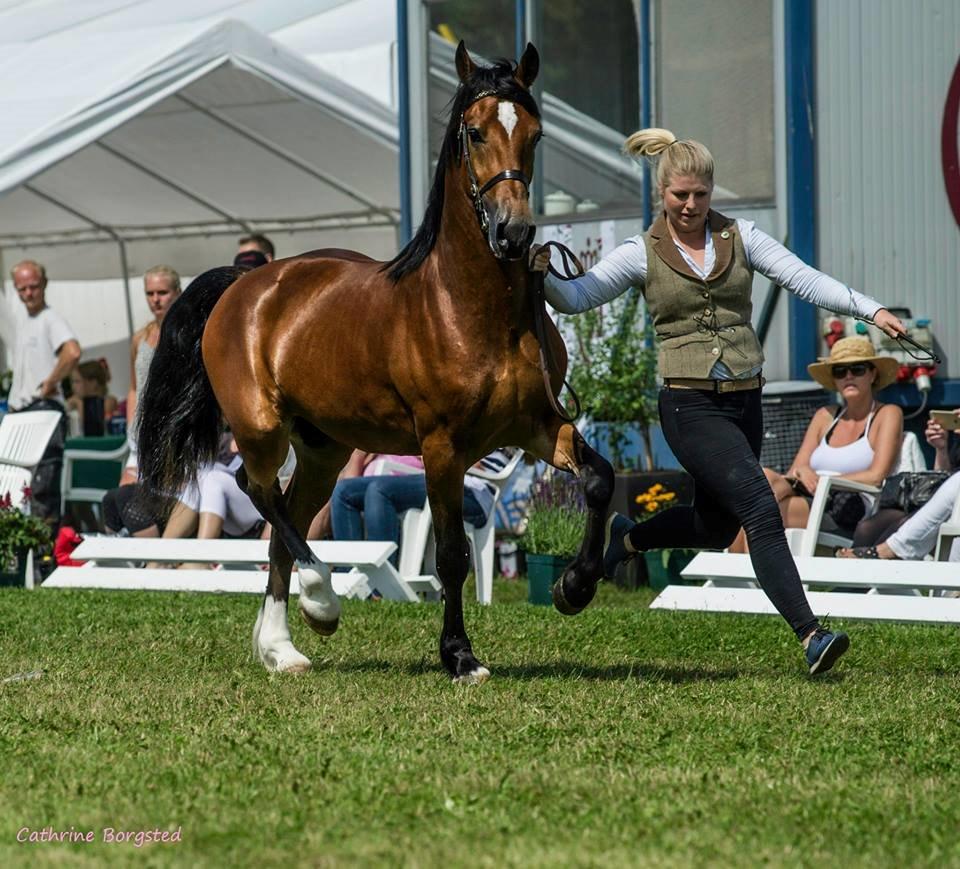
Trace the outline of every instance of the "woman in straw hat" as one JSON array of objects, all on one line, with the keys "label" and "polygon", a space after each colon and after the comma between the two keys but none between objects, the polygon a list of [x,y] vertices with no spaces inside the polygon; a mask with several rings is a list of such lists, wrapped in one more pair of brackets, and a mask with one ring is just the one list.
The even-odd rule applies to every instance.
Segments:
[{"label": "woman in straw hat", "polygon": [[[820,475],[827,473],[878,487],[894,470],[898,463],[903,431],[903,414],[898,406],[878,403],[874,393],[895,381],[899,365],[894,358],[877,354],[871,341],[864,337],[849,337],[838,340],[831,349],[830,355],[807,367],[811,377],[830,392],[838,392],[843,402],[838,406],[820,408],[813,417],[791,467],[782,475],[771,469],[763,469],[778,503],[785,527],[806,527],[809,508]],[[866,509],[865,501],[857,494],[844,492],[832,499],[824,518],[823,530],[839,530],[851,535]],[[746,553],[746,542],[742,532],[729,550]]]},{"label": "woman in straw hat", "polygon": [[[827,671],[850,644],[847,635],[824,630],[811,610],[786,543],[780,511],[758,461],[763,431],[760,395],[763,352],[751,325],[751,286],[755,270],[804,299],[837,312],[871,320],[890,336],[905,333],[904,325],[881,304],[812,269],[748,220],[728,218],[710,209],[715,161],[706,146],[692,140],[679,140],[668,130],[646,129],[633,134],[624,145],[629,155],[657,159],[657,185],[664,211],[646,233],[626,240],[581,278],[566,283],[546,277],[546,296],[555,309],[576,314],[606,303],[632,287],[642,288],[659,341],[659,371],[665,383],[659,397],[660,420],[670,448],[697,483],[694,505],[673,507],[638,525],[614,512],[608,521],[604,550],[604,573],[611,577],[619,563],[646,549],[678,547],[723,549],[732,542],[741,526],[745,529],[754,570],[762,587],[803,645],[810,674]],[[574,614],[587,605],[595,593],[595,582],[578,585],[561,579],[554,589],[554,602],[563,613]],[[531,247],[531,268],[546,270],[550,251]]]}]

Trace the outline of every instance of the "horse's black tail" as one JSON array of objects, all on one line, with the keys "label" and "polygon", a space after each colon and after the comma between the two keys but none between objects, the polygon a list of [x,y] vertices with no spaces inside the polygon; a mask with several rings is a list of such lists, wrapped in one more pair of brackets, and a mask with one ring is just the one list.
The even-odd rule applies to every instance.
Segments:
[{"label": "horse's black tail", "polygon": [[182,491],[186,485],[194,480],[200,465],[213,461],[216,456],[223,425],[222,416],[202,361],[201,342],[205,326],[213,308],[224,292],[245,270],[230,266],[212,269],[195,278],[168,311],[162,325],[159,340],[146,382],[138,395],[137,421],[138,429],[137,439],[139,476],[149,495],[165,499]]}]

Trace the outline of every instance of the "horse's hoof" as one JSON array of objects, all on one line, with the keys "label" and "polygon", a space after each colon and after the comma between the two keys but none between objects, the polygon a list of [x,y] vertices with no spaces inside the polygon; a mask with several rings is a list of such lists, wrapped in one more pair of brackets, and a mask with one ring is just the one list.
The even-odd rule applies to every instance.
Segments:
[{"label": "horse's hoof", "polygon": [[259,656],[265,668],[271,672],[301,674],[308,672],[312,667],[312,661],[300,653],[290,644],[276,648],[259,650]]},{"label": "horse's hoof", "polygon": [[456,676],[452,680],[455,684],[462,685],[473,685],[482,684],[490,678],[490,671],[485,667],[478,665],[476,669],[467,674]]},{"label": "horse's hoof", "polygon": [[552,595],[554,606],[559,613],[566,615],[577,615],[591,602],[596,592],[596,583],[592,584],[587,590],[586,594],[571,595],[564,591],[564,577],[557,580],[552,589]]},{"label": "horse's hoof", "polygon": [[298,609],[303,620],[313,631],[322,636],[331,636],[337,631],[339,623],[339,614],[335,619],[325,621],[317,619],[311,616],[302,605]]}]

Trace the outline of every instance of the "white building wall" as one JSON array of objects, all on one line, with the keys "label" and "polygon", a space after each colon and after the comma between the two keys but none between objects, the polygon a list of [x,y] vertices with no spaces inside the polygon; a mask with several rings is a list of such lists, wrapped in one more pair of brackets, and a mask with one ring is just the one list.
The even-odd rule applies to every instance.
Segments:
[{"label": "white building wall", "polygon": [[952,215],[946,194],[941,157],[941,133],[947,89],[960,56],[960,4],[955,0],[818,0],[816,7],[816,115],[818,222],[818,265],[823,270],[886,303],[910,306],[914,316],[929,316],[948,365],[940,373],[960,378],[960,321],[957,304],[957,284],[960,279],[960,228]]}]

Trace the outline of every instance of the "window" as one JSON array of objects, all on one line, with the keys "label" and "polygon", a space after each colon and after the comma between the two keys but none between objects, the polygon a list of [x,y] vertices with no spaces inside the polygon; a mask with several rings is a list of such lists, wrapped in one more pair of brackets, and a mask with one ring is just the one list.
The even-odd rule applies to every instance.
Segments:
[{"label": "window", "polygon": [[[546,213],[554,215],[613,208],[637,213],[641,207],[641,169],[620,152],[625,138],[639,126],[639,70],[637,17],[631,0],[603,0],[599,15],[597,5],[576,0],[526,0],[539,20],[541,68],[537,89],[546,135],[538,152]],[[516,0],[428,0],[429,44],[429,137],[432,159],[436,159],[445,126],[447,107],[458,83],[453,61],[457,41],[463,39],[475,59],[516,58]]]},{"label": "window", "polygon": [[660,0],[656,7],[657,125],[671,130],[680,138],[695,138],[708,146],[716,159],[716,199],[772,200],[774,196],[773,15],[771,0],[714,0],[710,3],[695,3]]}]

